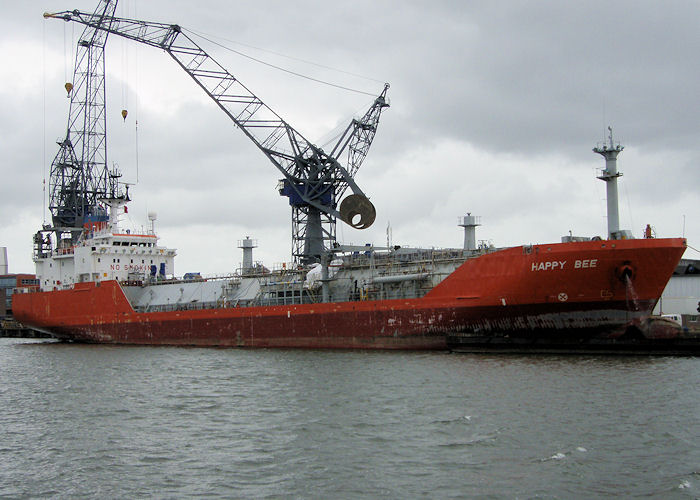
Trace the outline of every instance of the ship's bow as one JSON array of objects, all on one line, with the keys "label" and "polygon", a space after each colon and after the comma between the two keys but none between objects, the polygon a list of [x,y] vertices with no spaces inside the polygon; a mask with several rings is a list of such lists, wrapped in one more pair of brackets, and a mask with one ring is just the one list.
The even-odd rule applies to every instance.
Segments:
[{"label": "ship's bow", "polygon": [[588,342],[592,339],[619,337],[631,328],[638,327],[649,317],[686,248],[685,239],[606,240],[523,246],[503,250],[470,260],[427,295],[432,299],[452,302],[461,315],[450,333],[451,342],[471,342],[475,339],[492,343],[500,339],[522,342],[567,343]]}]

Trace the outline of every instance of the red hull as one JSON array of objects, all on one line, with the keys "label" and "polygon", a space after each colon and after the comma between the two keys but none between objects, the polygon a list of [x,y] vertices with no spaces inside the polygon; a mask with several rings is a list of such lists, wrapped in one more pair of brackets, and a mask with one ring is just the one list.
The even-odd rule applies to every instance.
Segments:
[{"label": "red hull", "polygon": [[346,302],[277,306],[138,313],[133,310],[117,282],[83,283],[70,290],[16,295],[13,304],[15,317],[24,324],[66,339],[91,342],[166,345],[267,347],[411,349],[446,349],[446,335],[503,333],[516,336],[595,336],[620,334],[628,325],[649,315],[686,248],[684,239],[649,239],[644,240],[595,241],[510,248],[469,260],[421,299]]}]

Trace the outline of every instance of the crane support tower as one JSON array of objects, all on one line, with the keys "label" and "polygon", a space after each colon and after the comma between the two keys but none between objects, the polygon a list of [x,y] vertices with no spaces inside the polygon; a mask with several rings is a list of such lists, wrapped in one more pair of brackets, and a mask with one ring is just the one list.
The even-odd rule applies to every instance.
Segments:
[{"label": "crane support tower", "polygon": [[50,234],[45,240],[42,233],[55,233],[58,244],[73,244],[86,223],[107,221],[107,213],[100,200],[117,197],[119,171],[109,171],[107,165],[107,145],[105,99],[105,64],[104,49],[109,32],[107,28],[111,22],[118,0],[101,0],[92,16],[95,24],[85,27],[77,43],[74,73],[72,82],[67,82],[65,87],[70,99],[68,123],[65,138],[58,143],[59,149],[51,165],[49,184],[49,207],[52,217],[52,226],[47,225],[35,235],[35,248],[41,253],[51,247]]},{"label": "crane support tower", "polygon": [[[382,110],[389,106],[386,97],[388,83],[362,118],[352,120],[341,136],[328,153],[306,139],[207,53],[178,25],[104,16],[74,10],[44,15],[45,17],[77,22],[93,29],[115,34],[141,43],[162,49],[172,57],[178,64],[265,155],[281,173],[283,177],[278,186],[280,194],[287,197],[292,208],[292,254],[295,261],[301,264],[320,262],[322,256],[336,244],[336,218],[358,229],[365,229],[375,221],[376,209],[355,182],[354,176],[365,157],[375,135]],[[348,187],[353,192],[340,202],[340,198]],[[344,167],[339,160],[343,154],[346,158]]]}]

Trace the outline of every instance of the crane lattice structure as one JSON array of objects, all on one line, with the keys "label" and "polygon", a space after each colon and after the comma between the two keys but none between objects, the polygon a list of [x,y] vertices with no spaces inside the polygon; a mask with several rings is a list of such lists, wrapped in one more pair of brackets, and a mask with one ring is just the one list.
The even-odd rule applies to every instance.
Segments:
[{"label": "crane lattice structure", "polygon": [[[362,118],[352,120],[328,154],[307,140],[229,72],[210,56],[177,25],[113,17],[100,16],[75,10],[45,15],[47,17],[75,21],[93,29],[111,33],[161,49],[170,55],[240,129],[267,157],[283,175],[279,188],[280,194],[288,197],[292,210],[292,255],[296,262],[304,264],[318,261],[335,243],[337,217],[359,230],[366,228],[373,224],[376,214],[374,207],[355,182],[353,178],[364,159],[374,138],[382,110],[388,106],[386,98],[388,83]],[[338,204],[339,200],[348,187],[354,192]],[[346,168],[337,160],[342,154],[346,155]]]},{"label": "crane lattice structure", "polygon": [[119,173],[115,170],[110,172],[107,166],[107,145],[105,91],[105,45],[109,31],[99,27],[111,22],[118,0],[101,0],[92,16],[96,25],[85,27],[77,43],[73,81],[65,84],[70,100],[70,105],[66,137],[58,143],[60,149],[52,162],[49,183],[49,206],[52,216],[52,226],[44,230],[55,232],[58,239],[69,234],[71,243],[78,237],[85,223],[92,221],[106,220],[106,212],[99,200],[117,195]]}]

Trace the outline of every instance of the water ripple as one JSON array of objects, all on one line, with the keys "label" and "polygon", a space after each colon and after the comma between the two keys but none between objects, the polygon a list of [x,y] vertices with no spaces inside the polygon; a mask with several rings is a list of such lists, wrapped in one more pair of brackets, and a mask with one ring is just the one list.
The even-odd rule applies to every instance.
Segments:
[{"label": "water ripple", "polygon": [[440,353],[400,353],[123,347],[30,343],[0,338],[0,497],[153,497],[357,498],[392,497],[486,498],[655,497],[697,497],[700,428],[700,360],[679,358],[456,355]]}]

